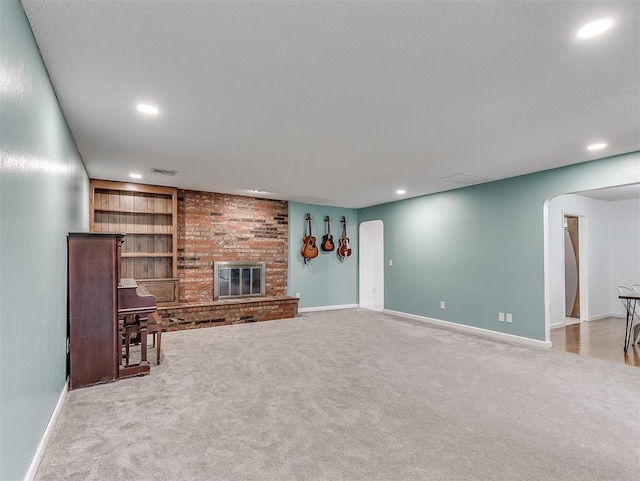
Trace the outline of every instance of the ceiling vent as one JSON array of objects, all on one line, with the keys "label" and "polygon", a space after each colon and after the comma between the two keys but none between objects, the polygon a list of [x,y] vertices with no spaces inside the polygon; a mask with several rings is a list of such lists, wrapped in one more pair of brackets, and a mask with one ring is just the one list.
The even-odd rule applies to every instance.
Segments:
[{"label": "ceiling vent", "polygon": [[441,181],[445,181],[454,183],[462,185],[470,185],[477,184],[489,181],[492,179],[481,176],[467,173],[462,173],[449,176],[438,179]]},{"label": "ceiling vent", "polygon": [[156,168],[152,168],[150,173],[157,174],[168,176],[174,176],[178,173],[177,172],[176,170],[171,170]]}]

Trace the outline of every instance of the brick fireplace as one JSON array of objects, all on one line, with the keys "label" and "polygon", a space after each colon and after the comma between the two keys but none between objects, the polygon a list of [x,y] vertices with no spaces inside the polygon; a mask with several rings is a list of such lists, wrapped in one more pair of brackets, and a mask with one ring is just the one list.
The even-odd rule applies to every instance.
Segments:
[{"label": "brick fireplace", "polygon": [[[178,190],[178,242],[179,300],[178,305],[159,309],[168,330],[187,329],[214,325],[218,325],[293,317],[297,314],[298,299],[287,297],[288,235],[288,203],[283,201],[187,190]],[[232,299],[214,299],[216,288],[213,265],[220,262],[245,263],[265,263],[264,295]]]}]

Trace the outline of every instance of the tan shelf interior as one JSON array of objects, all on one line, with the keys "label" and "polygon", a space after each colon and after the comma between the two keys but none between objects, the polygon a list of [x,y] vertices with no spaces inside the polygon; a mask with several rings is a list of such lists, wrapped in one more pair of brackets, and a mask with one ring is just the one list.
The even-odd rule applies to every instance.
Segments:
[{"label": "tan shelf interior", "polygon": [[176,304],[177,282],[177,247],[176,243],[177,221],[177,190],[174,188],[96,180],[91,180],[90,220],[92,232],[126,233],[125,241],[122,247],[122,277],[144,281],[145,286],[158,298],[159,304],[167,305]]}]

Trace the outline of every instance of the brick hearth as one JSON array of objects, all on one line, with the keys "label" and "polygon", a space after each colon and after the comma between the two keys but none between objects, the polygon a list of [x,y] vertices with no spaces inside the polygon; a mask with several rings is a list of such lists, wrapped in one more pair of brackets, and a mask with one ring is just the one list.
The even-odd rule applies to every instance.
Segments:
[{"label": "brick hearth", "polygon": [[260,297],[222,300],[205,303],[191,303],[168,307],[157,308],[163,321],[163,331],[173,331],[234,324],[290,318],[297,317],[299,299],[287,296],[280,296],[276,297]]}]

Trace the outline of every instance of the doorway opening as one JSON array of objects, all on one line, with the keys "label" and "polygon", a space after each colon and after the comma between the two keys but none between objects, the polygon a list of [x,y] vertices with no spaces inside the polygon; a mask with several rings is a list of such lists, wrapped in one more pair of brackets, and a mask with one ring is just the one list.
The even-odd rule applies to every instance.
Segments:
[{"label": "doorway opening", "polygon": [[380,311],[384,309],[384,226],[381,220],[361,222],[359,232],[359,306],[365,308]]},{"label": "doorway opening", "polygon": [[581,289],[580,276],[580,254],[579,217],[564,214],[564,256],[565,312],[565,325],[580,323],[580,293]]}]

